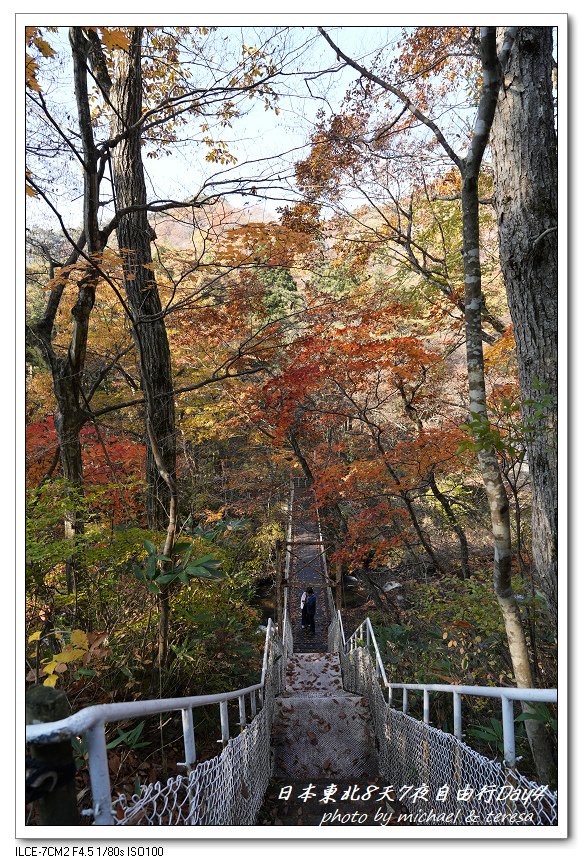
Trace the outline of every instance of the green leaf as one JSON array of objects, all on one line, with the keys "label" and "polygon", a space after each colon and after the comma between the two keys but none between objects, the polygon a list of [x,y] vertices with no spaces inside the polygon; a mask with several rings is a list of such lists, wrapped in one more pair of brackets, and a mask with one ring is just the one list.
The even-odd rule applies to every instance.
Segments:
[{"label": "green leaf", "polygon": [[488,741],[490,742],[497,741],[497,737],[495,733],[486,729],[477,729],[473,728],[472,731],[473,736],[484,741]]},{"label": "green leaf", "polygon": [[193,563],[189,565],[185,568],[185,572],[193,576],[207,576],[208,572],[204,567],[200,567]]},{"label": "green leaf", "polygon": [[164,573],[155,578],[158,585],[166,585],[171,583],[177,578],[177,574],[173,572],[168,573]]},{"label": "green leaf", "polygon": [[149,742],[140,740],[143,730],[145,721],[141,721],[136,727],[131,730],[120,730],[118,727],[116,738],[107,744],[107,749],[109,750],[122,743],[132,748],[138,749],[147,746]]},{"label": "green leaf", "polygon": [[143,545],[146,550],[149,554],[153,554],[156,553],[156,547],[152,542],[148,540],[144,540]]},{"label": "green leaf", "polygon": [[220,569],[220,562],[212,559],[208,556],[206,556],[201,559],[196,560],[190,564],[185,569],[185,571],[192,576],[205,577],[211,579],[223,577],[224,575]]},{"label": "green leaf", "polygon": [[202,565],[207,565],[213,567],[220,567],[221,562],[213,558],[213,554],[208,554],[204,556],[197,559],[193,564]]}]

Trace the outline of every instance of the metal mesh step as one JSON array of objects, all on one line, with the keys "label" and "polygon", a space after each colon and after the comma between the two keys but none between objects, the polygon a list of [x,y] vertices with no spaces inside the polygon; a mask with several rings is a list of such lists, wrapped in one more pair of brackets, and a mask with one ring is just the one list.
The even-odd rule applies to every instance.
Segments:
[{"label": "metal mesh step", "polygon": [[366,698],[344,694],[337,697],[327,696],[309,698],[305,696],[278,698],[276,702],[272,739],[275,774],[311,780],[323,778],[338,779],[359,776],[375,777],[378,770],[373,738],[371,734],[371,718]]}]

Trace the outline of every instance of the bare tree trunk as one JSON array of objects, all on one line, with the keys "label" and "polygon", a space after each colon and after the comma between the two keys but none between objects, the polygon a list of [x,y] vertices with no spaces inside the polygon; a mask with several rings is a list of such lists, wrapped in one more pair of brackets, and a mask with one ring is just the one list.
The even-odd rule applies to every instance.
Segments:
[{"label": "bare tree trunk", "polygon": [[393,467],[390,462],[380,438],[380,430],[372,426],[369,421],[365,421],[373,434],[373,438],[377,449],[381,455],[388,473],[395,485],[396,489],[393,494],[402,500],[409,514],[412,524],[421,544],[425,550],[431,562],[437,573],[444,573],[443,568],[438,559],[429,540],[425,535],[419,522],[410,494],[406,489],[402,488],[398,474]]},{"label": "bare tree trunk", "polygon": [[551,73],[553,39],[551,27],[521,27],[509,55],[492,130],[491,142],[494,168],[494,203],[497,215],[500,256],[516,343],[523,419],[526,430],[528,463],[532,493],[532,550],[535,567],[556,629],[557,621],[558,467],[557,458],[558,251],[557,240],[558,211],[557,152]]},{"label": "bare tree trunk", "polygon": [[[462,196],[466,339],[467,365],[471,416],[480,423],[478,459],[489,505],[494,542],[494,588],[504,621],[516,684],[521,688],[533,688],[534,684],[527,644],[518,606],[512,586],[512,550],[509,503],[495,450],[489,440],[490,424],[487,410],[482,337],[481,309],[482,304],[479,225],[478,178],[482,158],[493,118],[500,82],[500,76],[494,28],[482,28],[481,44],[483,84],[473,140],[462,168]],[[543,726],[534,722],[526,722],[527,733],[539,776],[544,783],[553,783],[555,776],[554,760],[550,743]]]},{"label": "bare tree trunk", "polygon": [[[113,108],[111,127],[112,136],[116,143],[112,152],[111,164],[116,206],[116,229],[118,245],[123,262],[124,286],[134,339],[138,354],[145,407],[147,506],[148,525],[153,529],[166,528],[164,556],[172,557],[177,526],[176,436],[173,385],[170,352],[162,307],[152,266],[151,242],[155,235],[148,222],[146,209],[147,199],[143,164],[140,120],[142,113],[142,87],[141,48],[143,27],[131,28],[128,48],[115,51],[114,81],[110,80],[99,42],[91,31],[87,32],[93,72],[103,93]],[[170,610],[168,586],[163,586],[159,596],[159,637],[157,669],[165,668],[168,657]]]},{"label": "bare tree trunk", "polygon": [[[164,463],[160,449],[148,415],[147,414],[146,425],[148,437],[152,451],[152,455],[159,473],[169,492],[169,509],[166,536],[162,554],[171,559],[173,554],[175,540],[177,529],[177,506],[178,502],[175,478],[169,472]],[[170,586],[162,586],[159,601],[160,616],[159,625],[159,640],[157,665],[160,670],[166,667],[168,659],[170,620]]]},{"label": "bare tree trunk", "polygon": [[[445,494],[440,490],[433,469],[428,474],[428,480],[431,491],[444,510],[447,519],[451,527],[457,536],[459,540],[462,575],[464,579],[470,576],[468,545],[466,536]],[[397,387],[403,402],[405,412],[415,425],[419,434],[423,432],[423,422],[416,407],[412,404],[412,400],[408,398],[403,383],[399,382]]]},{"label": "bare tree trunk", "polygon": [[[65,515],[65,537],[73,541],[84,529],[79,501],[83,494],[83,466],[80,439],[80,432],[87,419],[83,397],[83,377],[86,358],[90,316],[95,302],[98,271],[88,262],[78,282],[77,300],[72,310],[73,330],[66,354],[58,355],[53,345],[53,330],[63,291],[68,279],[66,274],[51,290],[44,315],[33,330],[38,343],[51,370],[57,407],[55,426],[59,444],[62,471],[68,485],[70,504]],[[67,274],[67,266],[77,262],[82,248],[86,247],[87,258],[99,260],[102,244],[98,226],[99,186],[98,152],[95,146],[91,122],[87,78],[87,58],[85,44],[80,28],[70,28],[70,40],[73,62],[75,95],[82,150],[84,174],[83,231],[78,241],[78,248],[73,251],[64,269]],[[74,553],[66,562],[67,592],[76,592],[79,567]]]},{"label": "bare tree trunk", "polygon": [[461,564],[462,576],[465,580],[470,577],[469,556],[467,538],[456,516],[446,495],[440,489],[437,483],[434,472],[432,470],[429,474],[429,485],[435,497],[440,503],[453,530],[458,538],[460,549],[460,558]]},{"label": "bare tree trunk", "polygon": [[[174,401],[170,352],[161,303],[152,267],[151,242],[155,235],[148,221],[145,206],[147,202],[139,122],[142,110],[141,44],[143,27],[132,28],[129,49],[116,51],[115,72],[110,98],[114,111],[112,121],[112,137],[122,136],[113,150],[112,162],[116,207],[119,214],[117,229],[118,245],[124,260],[124,289],[133,320],[132,325],[139,358],[146,409],[162,462],[171,479],[175,479],[176,463],[176,439]],[[153,528],[166,527],[170,518],[171,493],[159,470],[149,439],[147,445],[147,513],[149,525]]]}]

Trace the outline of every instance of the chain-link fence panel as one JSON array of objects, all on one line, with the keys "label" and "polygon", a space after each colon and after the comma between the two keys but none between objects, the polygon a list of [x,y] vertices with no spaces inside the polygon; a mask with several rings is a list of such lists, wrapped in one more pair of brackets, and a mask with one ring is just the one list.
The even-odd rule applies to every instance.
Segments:
[{"label": "chain-link fence panel", "polygon": [[[380,774],[393,788],[394,801],[400,801],[406,813],[400,818],[400,822],[437,824],[449,816],[448,825],[488,825],[543,826],[556,825],[558,816],[557,796],[554,792],[526,778],[515,769],[486,758],[455,737],[388,706],[368,650],[360,646],[348,653],[340,650],[344,689],[368,698],[378,749]],[[330,645],[338,645],[338,631],[330,628]]]},{"label": "chain-link fence panel", "polygon": [[220,754],[197,765],[190,773],[143,786],[140,792],[130,797],[123,794],[112,801],[116,825],[253,825],[272,774],[270,739],[276,695],[283,689],[285,680],[285,662],[283,645],[272,636],[268,658],[265,682],[263,707],[241,733],[227,742]]}]

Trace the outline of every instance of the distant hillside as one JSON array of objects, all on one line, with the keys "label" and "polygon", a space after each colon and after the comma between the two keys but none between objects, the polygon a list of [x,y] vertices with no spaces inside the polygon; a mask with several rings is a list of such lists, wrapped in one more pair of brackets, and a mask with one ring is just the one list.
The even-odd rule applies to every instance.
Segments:
[{"label": "distant hillside", "polygon": [[198,232],[209,233],[217,237],[229,229],[252,222],[268,222],[276,220],[276,215],[266,211],[264,204],[245,204],[239,208],[234,207],[222,200],[217,204],[200,208],[185,208],[158,215],[150,219],[155,228],[158,242],[166,246],[178,249],[187,249],[191,247]]}]

